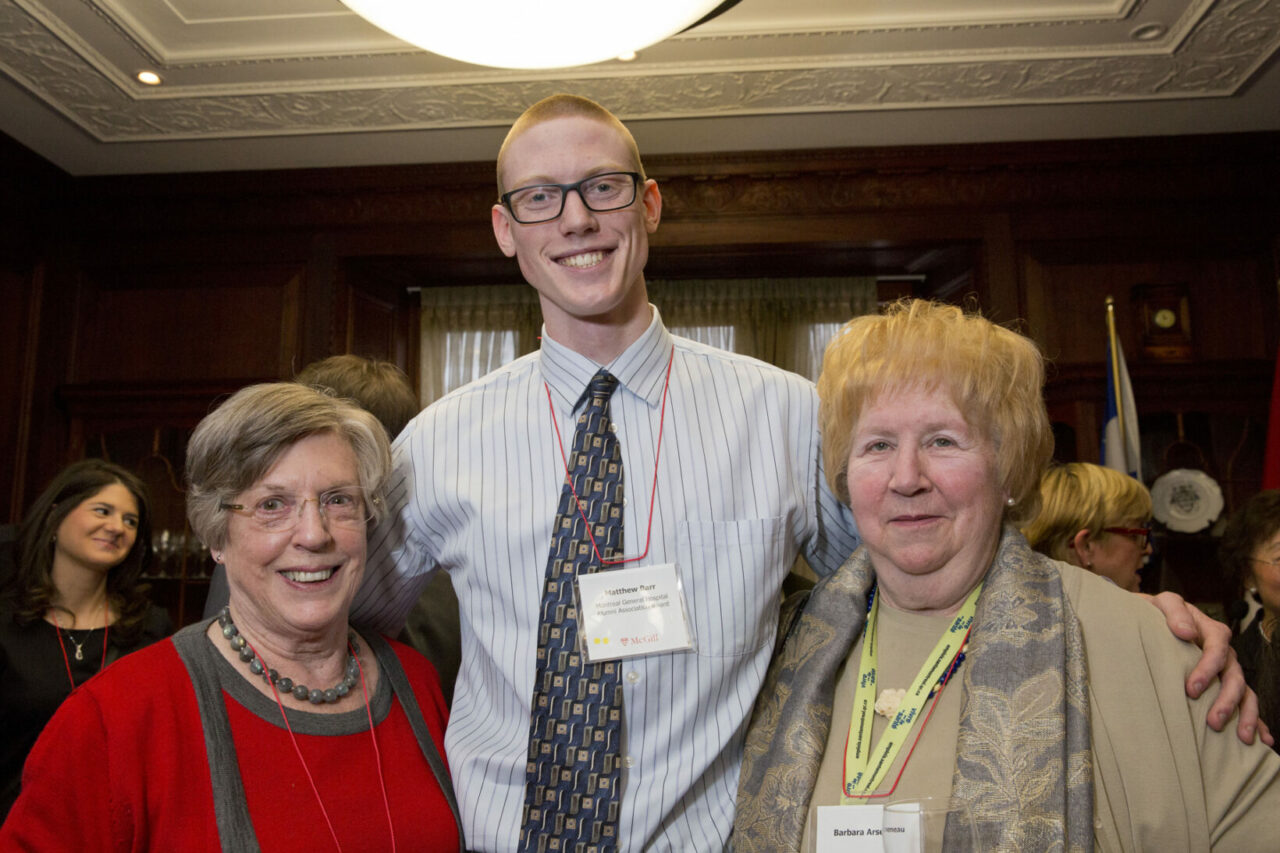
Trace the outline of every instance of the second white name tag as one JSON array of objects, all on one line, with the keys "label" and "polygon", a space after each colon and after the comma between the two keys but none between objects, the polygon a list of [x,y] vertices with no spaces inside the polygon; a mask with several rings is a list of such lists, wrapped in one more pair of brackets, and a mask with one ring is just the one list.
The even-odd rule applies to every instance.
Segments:
[{"label": "second white name tag", "polygon": [[658,652],[690,650],[692,642],[681,586],[675,564],[669,563],[581,575],[577,578],[579,605],[579,632],[587,659],[592,662],[637,656]]}]

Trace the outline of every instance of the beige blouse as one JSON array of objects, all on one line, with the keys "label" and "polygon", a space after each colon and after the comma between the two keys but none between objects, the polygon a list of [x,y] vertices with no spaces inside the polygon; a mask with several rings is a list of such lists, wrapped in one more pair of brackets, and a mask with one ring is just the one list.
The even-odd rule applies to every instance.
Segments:
[{"label": "beige blouse", "polygon": [[[1091,729],[1095,794],[1095,848],[1100,851],[1274,851],[1280,849],[1280,757],[1259,743],[1250,748],[1237,740],[1233,722],[1223,734],[1211,731],[1205,722],[1215,689],[1195,701],[1185,697],[1184,682],[1199,653],[1172,637],[1160,612],[1142,599],[1074,566],[1059,564],[1068,601],[1082,627],[1089,672]],[[892,796],[872,802],[947,796],[950,792],[962,700],[960,672],[944,691]],[[950,621],[948,617],[924,617],[880,607],[880,688],[905,688]],[[810,808],[802,850],[813,852],[816,807],[839,804],[843,762],[862,643],[859,639],[837,681],[831,730]],[[911,746],[914,730],[876,793],[889,791]],[[873,743],[888,722],[877,714],[873,731]]]}]

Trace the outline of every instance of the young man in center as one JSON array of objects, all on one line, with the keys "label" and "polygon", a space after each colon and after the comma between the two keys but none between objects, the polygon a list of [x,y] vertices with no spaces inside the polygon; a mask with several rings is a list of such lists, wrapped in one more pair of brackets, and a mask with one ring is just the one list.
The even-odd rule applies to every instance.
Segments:
[{"label": "young man in center", "polygon": [[662,199],[656,182],[645,178],[634,140],[616,118],[590,100],[560,95],[534,105],[512,128],[497,160],[500,193],[609,175],[610,184],[528,193],[493,208],[497,242],[539,294],[544,322],[541,349],[444,398],[417,418],[395,444],[399,476],[390,501],[399,521],[372,532],[370,574],[355,604],[359,618],[396,631],[426,567],[448,568],[462,604],[463,653],[447,747],[471,849],[518,850],[525,810],[530,724],[548,553],[563,485],[583,392],[602,365],[618,380],[608,405],[625,475],[622,559],[648,554],[620,568],[675,564],[692,633],[692,649],[622,659],[617,664],[626,717],[617,757],[623,767],[616,816],[616,850],[721,850],[731,827],[743,734],[771,652],[782,582],[800,551],[820,573],[835,569],[857,545],[849,516],[822,483],[815,392],[808,381],[763,363],[671,336],[648,299],[644,276],[649,236],[660,222]]},{"label": "young man in center", "polygon": [[[820,462],[816,393],[810,382],[773,366],[670,335],[648,299],[644,276],[649,236],[659,225],[663,202],[656,182],[646,178],[633,137],[613,115],[590,100],[559,94],[533,105],[512,127],[498,157],[499,196],[491,217],[497,243],[539,293],[544,322],[541,349],[445,396],[415,419],[396,441],[389,519],[372,532],[367,576],[353,607],[353,620],[395,633],[431,570],[448,569],[461,602],[463,652],[446,745],[469,849],[488,851],[556,849],[714,851],[725,849],[732,824],[743,735],[772,650],[782,582],[799,552],[820,575],[835,570],[858,544],[850,516],[826,487]],[[661,632],[680,649],[588,663],[584,652],[591,639],[576,621],[583,600],[575,582],[588,573],[638,568],[687,614],[690,637],[680,645],[678,625]],[[568,547],[576,563],[557,550],[580,514],[587,532]],[[605,541],[617,533],[622,546],[612,553]],[[582,439],[595,421],[604,429]]]}]

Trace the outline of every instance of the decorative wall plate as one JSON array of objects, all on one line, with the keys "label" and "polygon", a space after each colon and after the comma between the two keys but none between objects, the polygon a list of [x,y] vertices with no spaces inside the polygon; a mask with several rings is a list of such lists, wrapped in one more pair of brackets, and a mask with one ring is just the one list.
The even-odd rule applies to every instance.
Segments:
[{"label": "decorative wall plate", "polygon": [[1203,471],[1192,469],[1174,469],[1159,477],[1153,484],[1151,490],[1154,517],[1173,531],[1188,533],[1198,532],[1209,526],[1220,514],[1225,504],[1219,485]]}]

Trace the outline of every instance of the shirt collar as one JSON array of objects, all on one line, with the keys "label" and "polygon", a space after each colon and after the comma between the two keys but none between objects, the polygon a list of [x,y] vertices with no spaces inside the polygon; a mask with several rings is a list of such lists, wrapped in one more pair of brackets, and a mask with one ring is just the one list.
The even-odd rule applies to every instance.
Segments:
[{"label": "shirt collar", "polygon": [[620,388],[643,400],[652,408],[660,404],[673,342],[673,338],[662,322],[658,309],[651,305],[653,315],[649,325],[639,338],[609,364],[603,365],[551,339],[543,325],[539,361],[541,373],[551,392],[557,408],[570,412],[596,372],[603,366],[618,379]]}]

